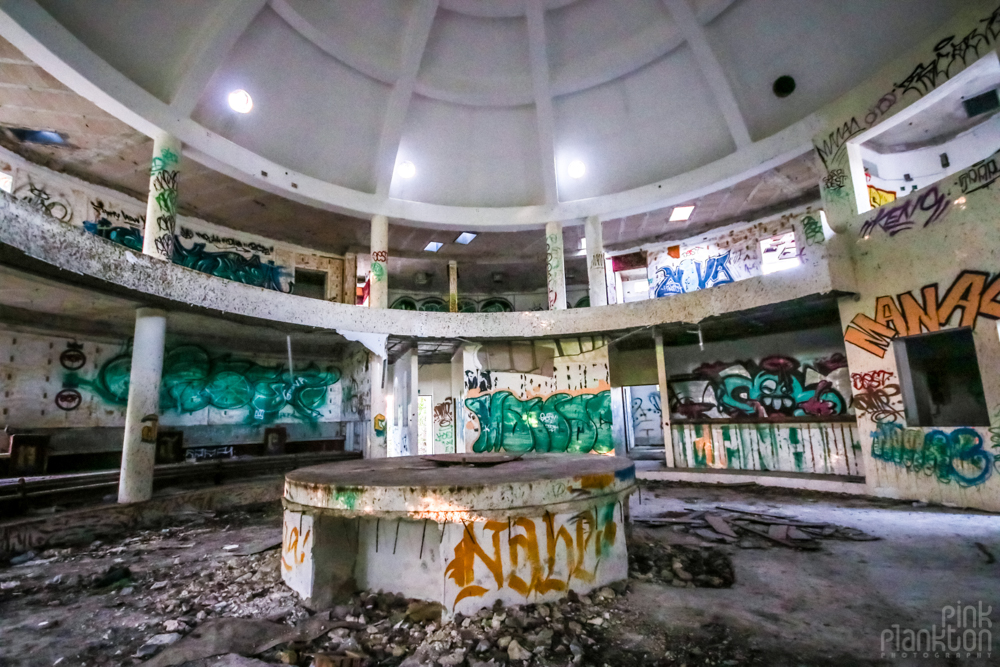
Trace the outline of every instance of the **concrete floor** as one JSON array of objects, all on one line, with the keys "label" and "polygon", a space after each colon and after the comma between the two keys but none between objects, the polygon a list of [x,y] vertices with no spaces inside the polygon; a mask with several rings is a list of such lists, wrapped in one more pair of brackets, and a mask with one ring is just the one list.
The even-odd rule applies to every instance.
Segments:
[{"label": "concrete floor", "polygon": [[[594,665],[727,665],[731,666],[910,665],[1000,665],[998,656],[884,660],[880,653],[880,633],[896,624],[913,630],[940,624],[942,606],[982,602],[998,611],[989,618],[1000,620],[1000,563],[989,563],[987,552],[1000,557],[1000,516],[855,497],[822,495],[756,487],[729,488],[648,482],[631,499],[633,519],[687,509],[710,509],[719,505],[853,527],[882,538],[871,542],[823,540],[819,552],[797,551],[778,546],[756,549],[712,545],[730,553],[737,577],[732,589],[680,588],[631,578],[628,594],[615,600],[611,624],[600,631],[607,648]],[[161,531],[134,531],[99,546],[82,546],[30,564],[0,568],[0,665],[138,664],[130,656],[150,636],[164,631],[164,622],[208,608],[210,618],[222,616],[268,617],[276,608],[289,609],[290,619],[308,616],[277,576],[277,551],[242,557],[224,549],[227,545],[266,545],[280,538],[280,509],[276,502],[261,513],[180,514]],[[97,575],[116,562],[132,568],[134,583],[130,593],[98,591],[87,585],[67,585],[68,579]],[[700,538],[668,528],[634,525],[632,538],[695,546],[704,544]],[[566,664],[532,659],[531,665]],[[153,583],[166,581],[167,587],[156,590]],[[61,574],[61,584],[50,583]]]}]

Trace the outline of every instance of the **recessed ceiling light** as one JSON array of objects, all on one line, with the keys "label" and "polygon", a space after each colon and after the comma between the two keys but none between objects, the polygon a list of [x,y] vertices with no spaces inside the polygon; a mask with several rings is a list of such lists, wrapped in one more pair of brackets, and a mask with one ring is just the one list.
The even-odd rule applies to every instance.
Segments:
[{"label": "recessed ceiling light", "polygon": [[396,172],[401,178],[408,179],[413,178],[416,173],[415,165],[409,161],[403,161],[398,164],[396,168]]},{"label": "recessed ceiling light", "polygon": [[443,248],[443,243],[433,241],[428,243],[424,250],[431,252],[437,252],[442,246]]},{"label": "recessed ceiling light", "polygon": [[580,160],[573,160],[568,166],[568,174],[571,178],[578,179],[582,178],[586,173],[586,165]]},{"label": "recessed ceiling light", "polygon": [[456,239],[455,243],[466,245],[476,238],[477,234],[474,233],[464,232]]},{"label": "recessed ceiling light", "polygon": [[239,113],[249,113],[253,107],[253,102],[249,93],[241,88],[230,93],[228,97],[228,103],[233,110]]},{"label": "recessed ceiling light", "polygon": [[691,216],[695,208],[694,204],[687,206],[678,206],[673,209],[669,218],[669,221],[673,222],[678,221],[687,221]]}]

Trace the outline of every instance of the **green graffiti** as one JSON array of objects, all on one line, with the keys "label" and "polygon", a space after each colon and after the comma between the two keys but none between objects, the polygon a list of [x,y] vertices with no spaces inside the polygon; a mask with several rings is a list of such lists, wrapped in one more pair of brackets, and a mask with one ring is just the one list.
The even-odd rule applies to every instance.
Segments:
[{"label": "green graffiti", "polygon": [[210,252],[205,250],[207,244],[194,242],[191,248],[185,247],[179,237],[175,237],[173,263],[218,277],[243,283],[249,285],[283,292],[282,283],[283,269],[270,261],[264,264],[256,253],[248,258],[239,253],[231,251]]},{"label": "green graffiti", "polygon": [[[182,413],[192,413],[209,408],[224,410],[246,410],[246,423],[258,424],[274,422],[282,410],[289,407],[296,418],[309,422],[318,421],[321,409],[325,405],[328,387],[340,380],[341,372],[332,366],[322,371],[314,364],[296,371],[293,379],[283,365],[267,367],[248,359],[226,354],[213,356],[197,345],[182,345],[169,350],[164,359],[160,393],[160,404],[163,411],[173,410]],[[94,379],[86,379],[73,372],[67,374],[63,386],[88,389],[110,404],[127,405],[131,366],[131,350],[106,361]]]},{"label": "green graffiti", "polygon": [[606,453],[614,450],[611,427],[612,421],[609,391],[575,396],[565,393],[552,394],[544,401],[540,398],[521,400],[508,391],[503,391],[467,399],[464,403],[479,420],[480,432],[473,446],[474,452],[488,452],[504,450],[511,452],[558,452],[587,453],[592,451]]},{"label": "green graffiti", "polygon": [[373,261],[371,265],[371,271],[376,281],[381,281],[385,279],[385,268],[381,262]]},{"label": "green graffiti", "polygon": [[954,481],[961,486],[975,486],[983,483],[992,475],[995,459],[994,454],[984,449],[984,437],[972,428],[964,427],[948,432],[937,429],[926,432],[918,428],[904,428],[897,423],[880,424],[877,430],[871,432],[872,442],[872,457],[908,469],[912,472],[936,477],[939,482],[947,484]]}]

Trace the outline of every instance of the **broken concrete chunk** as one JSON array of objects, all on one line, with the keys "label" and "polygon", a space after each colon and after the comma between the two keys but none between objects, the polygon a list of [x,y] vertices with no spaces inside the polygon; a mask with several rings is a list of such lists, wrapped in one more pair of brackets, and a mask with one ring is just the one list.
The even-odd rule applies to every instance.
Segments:
[{"label": "broken concrete chunk", "polygon": [[714,530],[719,534],[734,538],[738,537],[735,532],[723,518],[713,514],[706,514],[705,519],[712,528]]}]

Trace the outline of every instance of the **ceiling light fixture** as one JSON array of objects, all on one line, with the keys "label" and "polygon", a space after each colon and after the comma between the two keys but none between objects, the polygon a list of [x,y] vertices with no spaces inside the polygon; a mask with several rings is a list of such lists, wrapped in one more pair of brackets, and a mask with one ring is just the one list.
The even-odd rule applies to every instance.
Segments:
[{"label": "ceiling light fixture", "polygon": [[424,250],[431,252],[437,252],[445,244],[438,242],[432,242],[434,241],[428,243]]},{"label": "ceiling light fixture", "polygon": [[228,97],[228,103],[233,110],[239,113],[249,113],[253,107],[253,101],[249,93],[241,88],[230,93]]},{"label": "ceiling light fixture", "polygon": [[693,213],[695,207],[693,204],[688,206],[678,206],[673,209],[670,215],[669,220],[670,222],[687,221]]},{"label": "ceiling light fixture", "polygon": [[455,242],[459,244],[467,245],[476,238],[477,234],[468,232],[464,232],[459,235]]},{"label": "ceiling light fixture", "polygon": [[408,179],[413,178],[416,173],[415,165],[409,161],[403,161],[398,164],[396,168],[396,172],[401,178]]},{"label": "ceiling light fixture", "polygon": [[573,160],[568,166],[567,172],[570,177],[576,179],[582,178],[586,173],[586,164],[580,160]]}]

